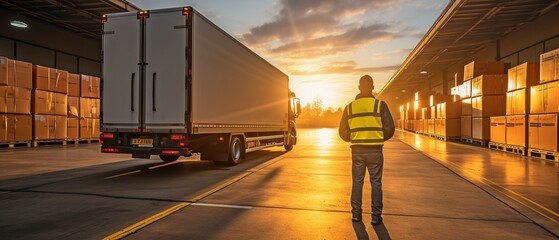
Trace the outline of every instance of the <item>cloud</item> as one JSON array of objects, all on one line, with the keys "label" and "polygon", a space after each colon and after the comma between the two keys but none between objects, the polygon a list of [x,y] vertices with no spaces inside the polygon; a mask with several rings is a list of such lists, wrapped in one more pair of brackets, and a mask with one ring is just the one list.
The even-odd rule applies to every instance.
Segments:
[{"label": "cloud", "polygon": [[311,57],[330,55],[334,55],[346,52],[352,47],[357,47],[377,41],[390,39],[401,36],[394,29],[399,23],[380,23],[368,24],[351,19],[354,17],[398,6],[403,0],[323,0],[319,1],[313,0],[280,0],[281,9],[271,21],[252,28],[246,33],[239,36],[241,40],[252,47],[263,48],[269,53],[278,54],[289,54],[288,58]]},{"label": "cloud", "polygon": [[294,75],[314,75],[337,74],[349,74],[354,75],[369,74],[387,72],[396,71],[400,65],[383,66],[377,67],[366,67],[358,68],[356,63],[353,61],[340,61],[338,62],[331,62],[318,68],[314,70],[307,70],[289,69],[293,67],[286,65],[288,69],[289,74]]}]

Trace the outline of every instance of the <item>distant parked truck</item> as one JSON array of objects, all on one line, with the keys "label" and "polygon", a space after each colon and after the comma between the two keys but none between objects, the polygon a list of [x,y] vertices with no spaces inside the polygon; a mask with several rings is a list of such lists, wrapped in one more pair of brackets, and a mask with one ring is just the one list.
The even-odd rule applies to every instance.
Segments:
[{"label": "distant parked truck", "polygon": [[194,152],[201,153],[201,159],[212,160],[217,164],[236,165],[249,152],[273,146],[284,146],[289,152],[297,142],[296,118],[300,112],[300,102],[288,88],[288,76],[215,25],[191,7],[110,14],[103,16],[103,46],[101,120],[102,124],[101,151],[107,153],[129,153],[134,158],[148,158],[152,155],[158,155],[165,162],[175,161],[181,156],[188,156]]}]

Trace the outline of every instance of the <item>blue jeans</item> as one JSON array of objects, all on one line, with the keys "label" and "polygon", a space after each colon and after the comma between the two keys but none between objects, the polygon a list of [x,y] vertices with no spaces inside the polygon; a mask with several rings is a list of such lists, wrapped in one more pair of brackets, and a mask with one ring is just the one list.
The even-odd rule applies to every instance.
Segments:
[{"label": "blue jeans", "polygon": [[360,216],[362,213],[362,194],[365,174],[365,170],[367,167],[370,177],[370,181],[372,189],[371,193],[372,207],[372,215],[375,220],[381,217],[383,206],[382,180],[383,164],[383,154],[381,150],[377,152],[359,153],[352,153],[352,187],[351,200],[352,212],[354,216]]}]

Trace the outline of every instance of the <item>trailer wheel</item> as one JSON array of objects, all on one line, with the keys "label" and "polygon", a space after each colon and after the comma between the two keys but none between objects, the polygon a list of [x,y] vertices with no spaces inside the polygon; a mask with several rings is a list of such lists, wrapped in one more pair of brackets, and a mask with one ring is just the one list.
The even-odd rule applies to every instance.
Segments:
[{"label": "trailer wheel", "polygon": [[239,164],[240,161],[242,157],[244,148],[241,141],[239,137],[235,136],[234,136],[231,141],[229,147],[229,153],[228,158],[227,165],[233,166]]},{"label": "trailer wheel", "polygon": [[165,162],[172,162],[177,160],[180,156],[174,155],[159,155],[160,159],[164,161]]},{"label": "trailer wheel", "polygon": [[296,141],[296,134],[295,130],[291,129],[288,138],[288,143],[283,145],[286,151],[291,151],[293,148]]}]

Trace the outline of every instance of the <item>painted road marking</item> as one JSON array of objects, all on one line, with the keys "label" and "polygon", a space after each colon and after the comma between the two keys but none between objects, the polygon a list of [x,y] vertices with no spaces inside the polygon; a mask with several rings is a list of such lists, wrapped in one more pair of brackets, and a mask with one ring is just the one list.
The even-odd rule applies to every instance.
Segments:
[{"label": "painted road marking", "polygon": [[195,206],[203,206],[210,207],[227,208],[244,209],[251,209],[254,207],[250,206],[234,205],[223,204],[219,204],[201,203],[193,203],[190,205]]},{"label": "painted road marking", "polygon": [[173,165],[179,163],[183,163],[187,161],[185,160],[177,160],[179,161],[175,161],[171,162],[158,165],[147,168],[150,170],[156,169],[162,167]]},{"label": "painted road marking", "polygon": [[129,172],[121,174],[115,175],[109,177],[103,178],[106,180],[115,178],[129,175],[141,172],[143,170],[137,170],[135,171]]}]

